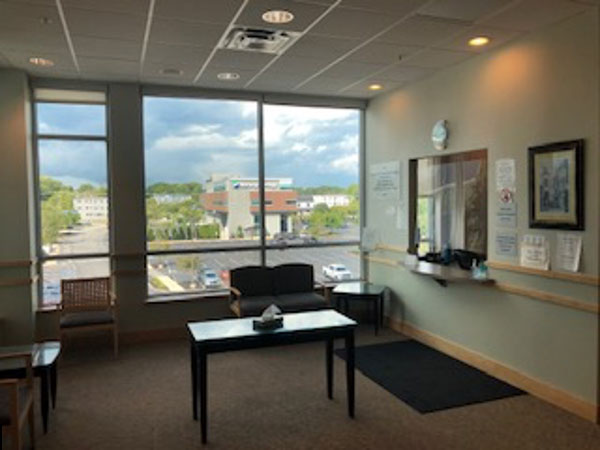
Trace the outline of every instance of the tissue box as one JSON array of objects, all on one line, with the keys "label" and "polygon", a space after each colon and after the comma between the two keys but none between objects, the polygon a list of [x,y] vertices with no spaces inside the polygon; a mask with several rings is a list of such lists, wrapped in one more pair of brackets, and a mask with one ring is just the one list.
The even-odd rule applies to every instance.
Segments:
[{"label": "tissue box", "polygon": [[283,318],[281,316],[269,321],[264,321],[260,319],[253,319],[253,330],[270,330],[277,329],[283,327]]}]

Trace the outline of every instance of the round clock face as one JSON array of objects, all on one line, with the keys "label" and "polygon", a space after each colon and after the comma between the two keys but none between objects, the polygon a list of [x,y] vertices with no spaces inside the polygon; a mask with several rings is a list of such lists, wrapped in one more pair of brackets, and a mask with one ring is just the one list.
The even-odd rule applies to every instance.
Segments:
[{"label": "round clock face", "polygon": [[446,148],[448,137],[448,133],[447,124],[445,120],[440,120],[436,122],[432,130],[432,141],[435,149],[439,150],[443,150]]}]

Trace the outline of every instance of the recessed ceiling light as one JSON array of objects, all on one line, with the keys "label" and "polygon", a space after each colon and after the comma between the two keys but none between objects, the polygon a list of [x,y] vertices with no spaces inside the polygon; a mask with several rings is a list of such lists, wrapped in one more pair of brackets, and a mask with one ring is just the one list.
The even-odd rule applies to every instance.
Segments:
[{"label": "recessed ceiling light", "polygon": [[161,69],[160,72],[162,75],[173,76],[181,76],[183,73],[183,71],[179,69],[173,68],[164,68],[166,69]]},{"label": "recessed ceiling light", "polygon": [[490,41],[489,37],[483,36],[478,36],[469,40],[469,45],[474,47],[478,47],[483,46],[489,43]]},{"label": "recessed ceiling light", "polygon": [[35,65],[45,67],[49,67],[54,66],[54,62],[51,60],[39,57],[32,57],[28,59],[30,63]]},{"label": "recessed ceiling light", "polygon": [[240,76],[238,73],[228,72],[222,72],[224,73],[219,73],[217,76],[218,79],[222,80],[231,81],[236,80],[240,78]]},{"label": "recessed ceiling light", "polygon": [[374,91],[380,90],[384,87],[380,84],[372,84],[368,86],[368,88],[369,90]]},{"label": "recessed ceiling light", "polygon": [[48,25],[53,23],[53,20],[51,18],[44,16],[43,15],[40,19],[40,23],[43,25]]},{"label": "recessed ceiling light", "polygon": [[285,10],[270,10],[263,13],[262,18],[265,22],[273,24],[283,24],[290,23],[294,19],[294,15],[290,12]]}]

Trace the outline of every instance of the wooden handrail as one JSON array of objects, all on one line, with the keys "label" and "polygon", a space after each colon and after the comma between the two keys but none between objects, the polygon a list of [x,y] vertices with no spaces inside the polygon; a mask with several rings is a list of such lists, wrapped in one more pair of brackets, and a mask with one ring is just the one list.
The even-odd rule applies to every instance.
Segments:
[{"label": "wooden handrail", "polygon": [[531,275],[541,276],[547,278],[557,279],[596,286],[600,285],[600,281],[599,277],[593,275],[580,273],[572,273],[537,269],[525,267],[508,263],[495,261],[489,261],[488,266],[494,269],[503,270]]}]

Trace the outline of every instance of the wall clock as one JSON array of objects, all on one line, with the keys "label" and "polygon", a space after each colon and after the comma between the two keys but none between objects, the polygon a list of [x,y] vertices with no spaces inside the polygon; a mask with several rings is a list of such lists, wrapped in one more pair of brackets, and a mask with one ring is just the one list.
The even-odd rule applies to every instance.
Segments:
[{"label": "wall clock", "polygon": [[447,146],[447,144],[449,133],[446,120],[440,120],[435,123],[433,127],[431,136],[434,148],[437,150],[444,150]]}]

